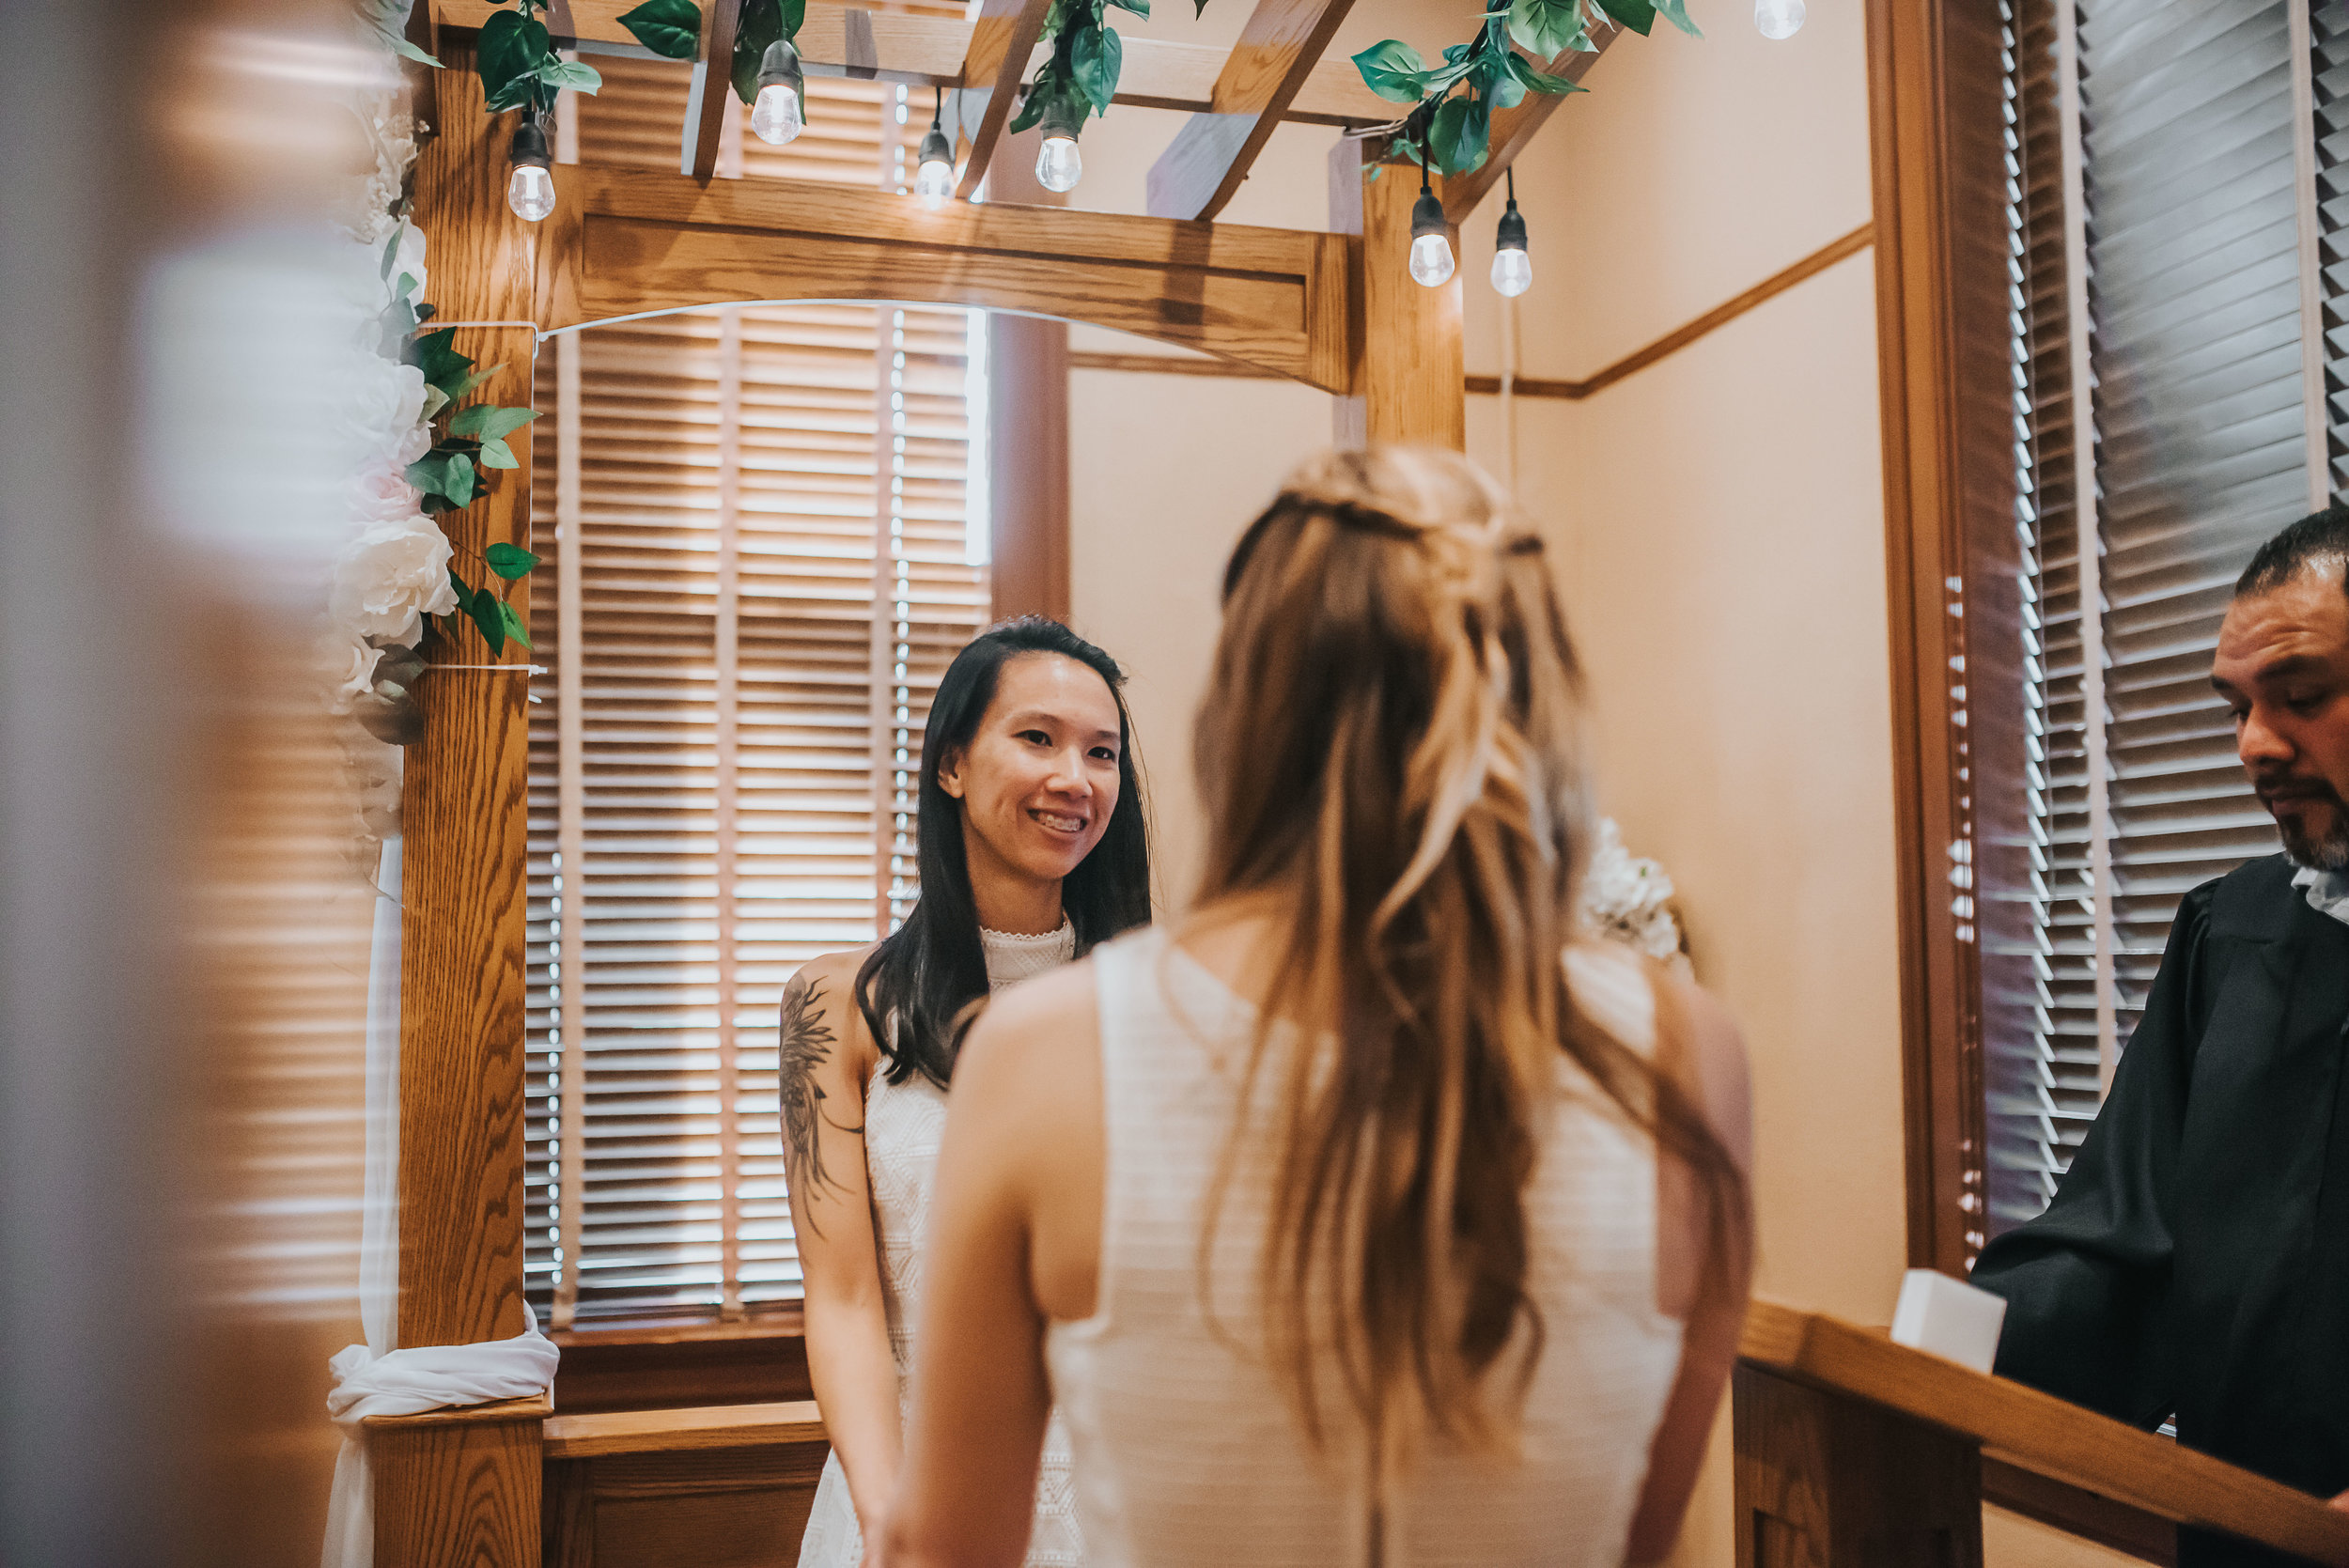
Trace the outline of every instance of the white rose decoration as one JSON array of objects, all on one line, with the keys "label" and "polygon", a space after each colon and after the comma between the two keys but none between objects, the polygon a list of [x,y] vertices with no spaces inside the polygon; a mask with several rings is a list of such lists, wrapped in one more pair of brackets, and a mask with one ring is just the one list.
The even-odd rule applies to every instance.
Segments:
[{"label": "white rose decoration", "polygon": [[377,668],[381,657],[381,650],[362,642],[352,644],[348,652],[348,665],[334,693],[332,710],[337,713],[350,713],[356,699],[366,694],[373,687]]},{"label": "white rose decoration", "polygon": [[368,528],[338,562],[328,608],[334,620],[358,637],[412,646],[422,632],[421,615],[446,613],[457,608],[456,595],[447,579],[452,551],[445,536],[424,517],[418,516]]},{"label": "white rose decoration", "polygon": [[361,528],[407,520],[421,513],[421,493],[404,479],[404,464],[397,466],[389,459],[379,459],[364,469],[353,486],[352,516]]},{"label": "white rose decoration", "polygon": [[[395,454],[420,426],[427,389],[421,369],[368,354],[354,362],[347,420],[358,450],[370,457]],[[415,458],[403,458],[402,465]]]}]

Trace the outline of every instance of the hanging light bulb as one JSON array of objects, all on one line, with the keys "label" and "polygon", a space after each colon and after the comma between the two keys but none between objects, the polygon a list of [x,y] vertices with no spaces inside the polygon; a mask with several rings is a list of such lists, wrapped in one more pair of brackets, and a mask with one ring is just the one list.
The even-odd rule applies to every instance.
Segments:
[{"label": "hanging light bulb", "polygon": [[509,207],[522,220],[535,223],[544,220],[555,209],[556,194],[551,172],[551,157],[547,136],[533,112],[526,109],[510,146],[511,172],[506,194]]},{"label": "hanging light bulb", "polygon": [[954,186],[953,147],[941,129],[942,88],[939,88],[934,106],[933,121],[920,147],[915,189],[921,200],[931,210],[941,209],[951,197]]},{"label": "hanging light bulb", "polygon": [[782,146],[791,142],[805,129],[802,105],[803,78],[800,58],[791,39],[779,38],[765,50],[758,76],[758,89],[750,120],[754,133],[770,145]]},{"label": "hanging light bulb", "polygon": [[1081,178],[1082,165],[1077,139],[1082,114],[1057,96],[1048,106],[1040,121],[1043,137],[1034,170],[1036,179],[1048,192],[1064,193],[1075,187]]},{"label": "hanging light bulb", "polygon": [[1805,0],[1755,0],[1755,25],[1765,37],[1773,39],[1783,39],[1792,36],[1802,27],[1806,15]]},{"label": "hanging light bulb", "polygon": [[1423,190],[1413,208],[1408,269],[1413,279],[1423,287],[1434,287],[1447,283],[1454,274],[1455,259],[1451,245],[1449,228],[1440,201],[1432,194],[1425,163],[1423,156]]},{"label": "hanging light bulb", "polygon": [[1514,167],[1506,171],[1508,194],[1506,207],[1498,225],[1497,245],[1490,274],[1493,287],[1501,296],[1513,298],[1523,294],[1530,287],[1532,276],[1526,225],[1514,195]]}]

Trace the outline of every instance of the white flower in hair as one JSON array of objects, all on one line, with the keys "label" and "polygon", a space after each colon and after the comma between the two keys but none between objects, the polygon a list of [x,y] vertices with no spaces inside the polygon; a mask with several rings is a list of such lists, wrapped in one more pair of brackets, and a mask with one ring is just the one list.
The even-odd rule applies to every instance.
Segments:
[{"label": "white flower in hair", "polygon": [[1623,942],[1659,960],[1685,965],[1679,926],[1670,904],[1674,889],[1670,877],[1656,861],[1628,854],[1617,825],[1611,818],[1601,818],[1580,894],[1583,922],[1599,936]]}]

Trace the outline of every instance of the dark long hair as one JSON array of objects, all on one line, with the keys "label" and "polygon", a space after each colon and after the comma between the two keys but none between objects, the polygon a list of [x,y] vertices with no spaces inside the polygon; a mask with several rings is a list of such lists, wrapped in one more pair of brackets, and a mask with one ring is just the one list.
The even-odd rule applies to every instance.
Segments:
[{"label": "dark long hair", "polygon": [[1025,615],[989,628],[959,651],[942,678],[924,729],[918,800],[918,902],[900,928],[879,943],[861,967],[854,986],[858,1006],[883,1057],[889,1081],[900,1084],[918,1072],[943,1088],[951,1077],[970,1005],[988,993],[977,910],[968,870],[961,805],[939,782],[945,760],[967,750],[995,695],[1003,664],[1021,654],[1047,653],[1070,659],[1095,671],[1109,688],[1120,716],[1119,796],[1101,840],[1062,883],[1062,905],[1075,930],[1079,954],[1152,918],[1143,779],[1122,688],[1125,675],[1112,657],[1053,619]]}]

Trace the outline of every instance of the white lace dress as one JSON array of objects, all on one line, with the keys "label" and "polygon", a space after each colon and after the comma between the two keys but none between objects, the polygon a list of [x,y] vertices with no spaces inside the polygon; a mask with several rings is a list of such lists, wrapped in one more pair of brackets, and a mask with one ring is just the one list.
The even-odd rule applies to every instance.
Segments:
[{"label": "white lace dress", "polygon": [[[864,1115],[865,1157],[891,1340],[899,1374],[902,1408],[911,1362],[911,1335],[921,1284],[920,1257],[947,1101],[943,1093],[919,1075],[894,1085],[877,1070],[867,1087]],[[1078,1529],[1068,1437],[1057,1410],[1048,1425],[1026,1568],[1081,1568],[1085,1559]],[[826,1461],[801,1548],[800,1568],[856,1568],[863,1556],[860,1528],[837,1454]],[[1060,931],[1041,936],[1016,936],[982,930],[982,941],[992,991],[1071,960],[1075,950],[1074,928],[1065,923]]]}]

